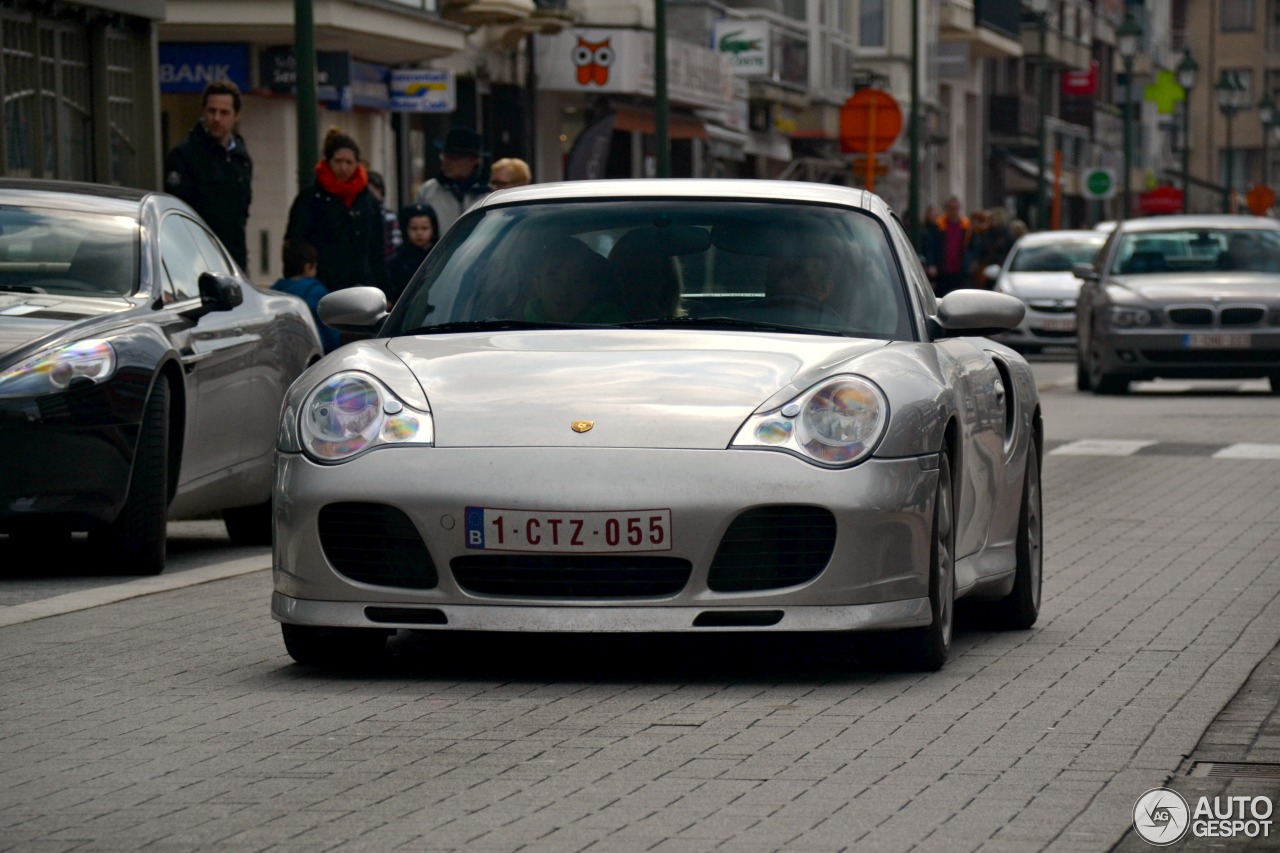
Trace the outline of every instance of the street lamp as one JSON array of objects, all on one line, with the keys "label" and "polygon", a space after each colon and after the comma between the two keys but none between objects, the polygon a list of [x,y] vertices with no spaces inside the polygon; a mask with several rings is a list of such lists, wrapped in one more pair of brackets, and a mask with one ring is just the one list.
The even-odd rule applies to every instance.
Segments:
[{"label": "street lamp", "polygon": [[1037,166],[1036,211],[1035,225],[1037,229],[1042,230],[1048,228],[1045,185],[1046,181],[1047,116],[1049,108],[1049,93],[1048,89],[1049,75],[1047,48],[1048,17],[1050,0],[1031,0],[1030,5],[1037,18],[1040,60],[1038,77],[1039,93]]},{"label": "street lamp", "polygon": [[1190,175],[1189,168],[1191,140],[1190,133],[1190,93],[1195,83],[1198,70],[1198,65],[1192,56],[1188,46],[1184,51],[1184,55],[1176,68],[1177,80],[1184,90],[1183,113],[1183,140],[1182,163],[1184,182],[1183,211],[1189,213],[1190,189]]},{"label": "street lamp", "polygon": [[1224,151],[1225,178],[1223,184],[1223,213],[1230,212],[1231,187],[1234,170],[1233,121],[1235,116],[1245,108],[1244,99],[1247,95],[1237,73],[1223,68],[1218,82],[1214,88],[1219,108],[1226,121],[1226,142]]},{"label": "street lamp", "polygon": [[1257,110],[1262,129],[1262,182],[1264,186],[1270,186],[1269,138],[1272,128],[1276,123],[1276,110],[1275,103],[1267,93],[1257,104]]},{"label": "street lamp", "polygon": [[1126,75],[1124,120],[1123,129],[1123,193],[1122,208],[1118,217],[1120,221],[1126,219],[1131,209],[1132,118],[1132,88],[1133,66],[1143,32],[1142,28],[1130,11],[1116,32],[1118,50],[1123,60]]}]

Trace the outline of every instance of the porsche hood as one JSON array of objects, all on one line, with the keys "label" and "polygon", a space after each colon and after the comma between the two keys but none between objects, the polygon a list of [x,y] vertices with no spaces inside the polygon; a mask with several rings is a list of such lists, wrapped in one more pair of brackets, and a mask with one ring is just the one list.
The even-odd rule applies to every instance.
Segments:
[{"label": "porsche hood", "polygon": [[798,343],[797,336],[708,332],[692,340],[688,332],[584,330],[406,337],[389,340],[387,348],[408,366],[425,391],[433,413],[436,446],[621,447],[723,449],[747,417],[764,403],[779,405],[829,374],[857,370],[846,363],[887,343],[883,341],[813,336]]}]

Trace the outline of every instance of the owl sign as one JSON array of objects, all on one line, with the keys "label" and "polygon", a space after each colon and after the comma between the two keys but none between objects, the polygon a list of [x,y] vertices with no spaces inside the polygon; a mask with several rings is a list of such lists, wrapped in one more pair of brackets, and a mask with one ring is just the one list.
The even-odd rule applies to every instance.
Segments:
[{"label": "owl sign", "polygon": [[577,69],[577,82],[583,86],[593,83],[602,87],[608,82],[609,70],[615,59],[615,53],[610,44],[611,38],[595,42],[588,41],[579,36],[572,53],[573,62]]}]

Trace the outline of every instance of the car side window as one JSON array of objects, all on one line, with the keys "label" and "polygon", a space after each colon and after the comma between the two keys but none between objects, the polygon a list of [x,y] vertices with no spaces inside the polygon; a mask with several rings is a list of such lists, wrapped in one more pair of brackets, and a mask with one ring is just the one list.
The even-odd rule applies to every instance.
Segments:
[{"label": "car side window", "polygon": [[166,218],[161,226],[160,242],[162,259],[167,276],[168,289],[167,301],[179,301],[199,297],[198,279],[201,274],[208,271],[226,274],[232,273],[229,263],[207,232],[197,223],[183,216],[174,214]]}]

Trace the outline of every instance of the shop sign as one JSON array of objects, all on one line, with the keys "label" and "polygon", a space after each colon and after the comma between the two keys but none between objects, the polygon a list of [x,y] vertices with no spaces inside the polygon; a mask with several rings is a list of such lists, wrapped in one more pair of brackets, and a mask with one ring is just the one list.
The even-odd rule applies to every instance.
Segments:
[{"label": "shop sign", "polygon": [[247,44],[191,43],[160,43],[158,52],[160,92],[165,93],[201,93],[208,83],[221,80],[233,81],[243,92],[251,89],[249,67],[249,48]]},{"label": "shop sign", "polygon": [[389,69],[385,66],[356,59],[351,59],[351,102],[354,107],[372,110],[388,110],[391,105],[388,83]]},{"label": "shop sign", "polygon": [[456,80],[453,70],[413,69],[391,69],[390,76],[391,110],[399,112],[434,113],[453,113],[456,109]]},{"label": "shop sign", "polygon": [[[654,93],[655,64],[653,32],[609,28],[567,29],[555,35],[536,37],[535,64],[539,90],[551,92],[575,92],[587,94],[627,94],[651,97]],[[668,91],[671,101],[713,110],[729,108],[733,100],[733,79],[726,57],[704,47],[671,39],[668,44]]]},{"label": "shop sign", "polygon": [[[348,52],[316,51],[316,74],[317,98],[332,108],[347,110],[352,106],[351,81],[351,58]],[[264,49],[261,54],[260,75],[262,87],[280,94],[295,95],[297,75],[296,57],[292,46],[277,46]]]},{"label": "shop sign", "polygon": [[730,67],[734,74],[751,77],[768,76],[771,71],[769,57],[770,29],[767,21],[749,21],[729,19],[716,20],[713,27],[713,44],[716,51],[729,57]]},{"label": "shop sign", "polygon": [[1088,71],[1065,71],[1062,75],[1062,94],[1066,96],[1081,97],[1090,97],[1096,94],[1098,86],[1098,60],[1091,60]]}]

